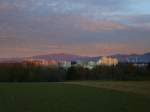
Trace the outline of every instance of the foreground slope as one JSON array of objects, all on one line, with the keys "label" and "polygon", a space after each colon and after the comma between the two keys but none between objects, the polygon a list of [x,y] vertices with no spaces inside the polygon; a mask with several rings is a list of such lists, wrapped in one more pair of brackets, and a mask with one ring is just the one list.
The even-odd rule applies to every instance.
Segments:
[{"label": "foreground slope", "polygon": [[128,92],[142,95],[149,97],[150,97],[150,81],[74,81],[70,82],[64,82],[67,84],[71,84],[83,86],[94,87],[98,88],[102,88],[112,90],[120,91],[124,92]]},{"label": "foreground slope", "polygon": [[146,112],[150,111],[150,99],[149,97],[128,92],[124,92],[106,89],[96,88],[77,85],[70,84],[56,83],[15,83],[9,84],[11,83],[5,84],[0,84],[0,112]]}]

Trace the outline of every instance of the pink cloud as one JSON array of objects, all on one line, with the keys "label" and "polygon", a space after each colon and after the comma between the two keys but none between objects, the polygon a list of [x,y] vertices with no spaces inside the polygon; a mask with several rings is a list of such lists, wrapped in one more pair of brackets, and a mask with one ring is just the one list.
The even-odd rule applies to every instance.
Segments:
[{"label": "pink cloud", "polygon": [[[47,17],[39,17],[34,18],[35,21],[46,24],[52,22],[56,22],[56,25],[68,25],[69,27],[69,25],[73,28],[80,29],[91,32],[106,31],[120,29],[125,29],[128,27],[124,25],[117,22],[110,21],[106,20],[95,20],[91,18],[87,17],[79,16],[64,16],[60,18],[56,17],[53,17],[53,18],[49,16]],[[57,22],[55,21],[56,19],[57,21]],[[58,26],[60,27],[62,26]]]},{"label": "pink cloud", "polygon": [[0,5],[0,12],[7,11],[9,11],[13,9],[15,7],[10,4],[11,3],[6,2],[2,2]]},{"label": "pink cloud", "polygon": [[81,18],[80,21],[80,27],[84,30],[92,32],[102,31],[106,31],[118,29],[126,29],[126,26],[116,22],[103,20],[94,20],[86,18]]}]

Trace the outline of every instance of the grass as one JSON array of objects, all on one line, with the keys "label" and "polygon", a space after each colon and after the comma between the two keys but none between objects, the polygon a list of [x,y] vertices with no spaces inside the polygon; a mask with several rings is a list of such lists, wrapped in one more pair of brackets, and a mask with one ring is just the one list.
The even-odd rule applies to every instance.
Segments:
[{"label": "grass", "polygon": [[83,86],[94,87],[99,88],[103,88],[111,90],[121,91],[124,92],[128,92],[132,93],[139,94],[149,97],[150,97],[150,81],[74,81],[70,82],[66,82],[64,83],[78,85]]},{"label": "grass", "polygon": [[[103,88],[99,87],[89,87],[90,84],[95,83],[93,82],[87,82],[85,83],[89,83],[89,85],[83,86],[73,84],[73,82],[69,83],[64,83],[13,83],[1,83],[0,86],[0,112],[149,112],[150,110],[150,99],[149,95],[145,94],[135,94],[134,92],[124,91],[112,90],[108,88],[106,90],[103,86]],[[112,84],[116,82],[103,82],[102,81],[103,85],[110,83]],[[102,82],[96,81],[97,84]],[[79,83],[82,85],[81,82],[76,82],[79,84]],[[129,88],[130,86],[130,82],[128,86]],[[148,88],[144,88],[141,90],[143,90]],[[117,82],[120,83],[125,83],[123,82]],[[141,83],[139,83],[140,87]],[[131,87],[132,89],[132,85],[131,83]],[[124,82],[127,83],[129,82]]]}]

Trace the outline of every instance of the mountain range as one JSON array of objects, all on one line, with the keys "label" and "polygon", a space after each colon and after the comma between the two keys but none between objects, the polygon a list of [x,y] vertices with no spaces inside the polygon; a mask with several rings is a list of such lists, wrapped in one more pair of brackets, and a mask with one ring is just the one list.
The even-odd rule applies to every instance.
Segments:
[{"label": "mountain range", "polygon": [[149,53],[141,54],[142,55],[137,54],[125,55],[120,54],[114,55],[112,57],[116,58],[120,61],[119,62],[125,63],[127,62],[131,63],[129,62],[143,63],[150,63],[150,51]]},{"label": "mountain range", "polygon": [[91,61],[89,60],[94,61],[96,61],[100,59],[100,56],[96,57],[92,57],[84,56],[69,54],[61,53],[60,54],[56,54],[42,55],[34,56],[30,58],[35,59],[42,59],[49,60],[64,61],[75,61],[79,60],[86,61]]},{"label": "mountain range", "polygon": [[[31,57],[21,58],[8,58],[10,59],[2,58],[4,59],[0,58],[0,62],[19,62],[25,59],[30,59],[28,58],[37,59],[51,60],[62,61],[75,61],[79,60],[86,61],[98,61],[102,56],[91,57],[87,56],[82,56],[70,54],[61,53],[59,54],[55,54],[39,55]],[[129,63],[133,62],[140,63],[150,63],[150,51],[149,53],[141,54],[142,55],[136,54],[127,55],[125,54],[121,54],[111,55],[110,57],[116,58],[120,61],[118,62],[125,63]]]}]

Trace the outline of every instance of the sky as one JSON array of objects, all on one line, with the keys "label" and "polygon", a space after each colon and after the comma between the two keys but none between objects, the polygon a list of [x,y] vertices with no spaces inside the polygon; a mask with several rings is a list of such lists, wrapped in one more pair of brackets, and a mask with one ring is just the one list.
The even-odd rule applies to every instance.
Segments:
[{"label": "sky", "polygon": [[82,55],[93,56],[105,55],[118,54],[129,54],[136,53],[141,54],[150,51],[150,0],[0,0],[0,58],[21,57],[31,56],[36,55],[42,54],[61,53],[65,53]]}]

